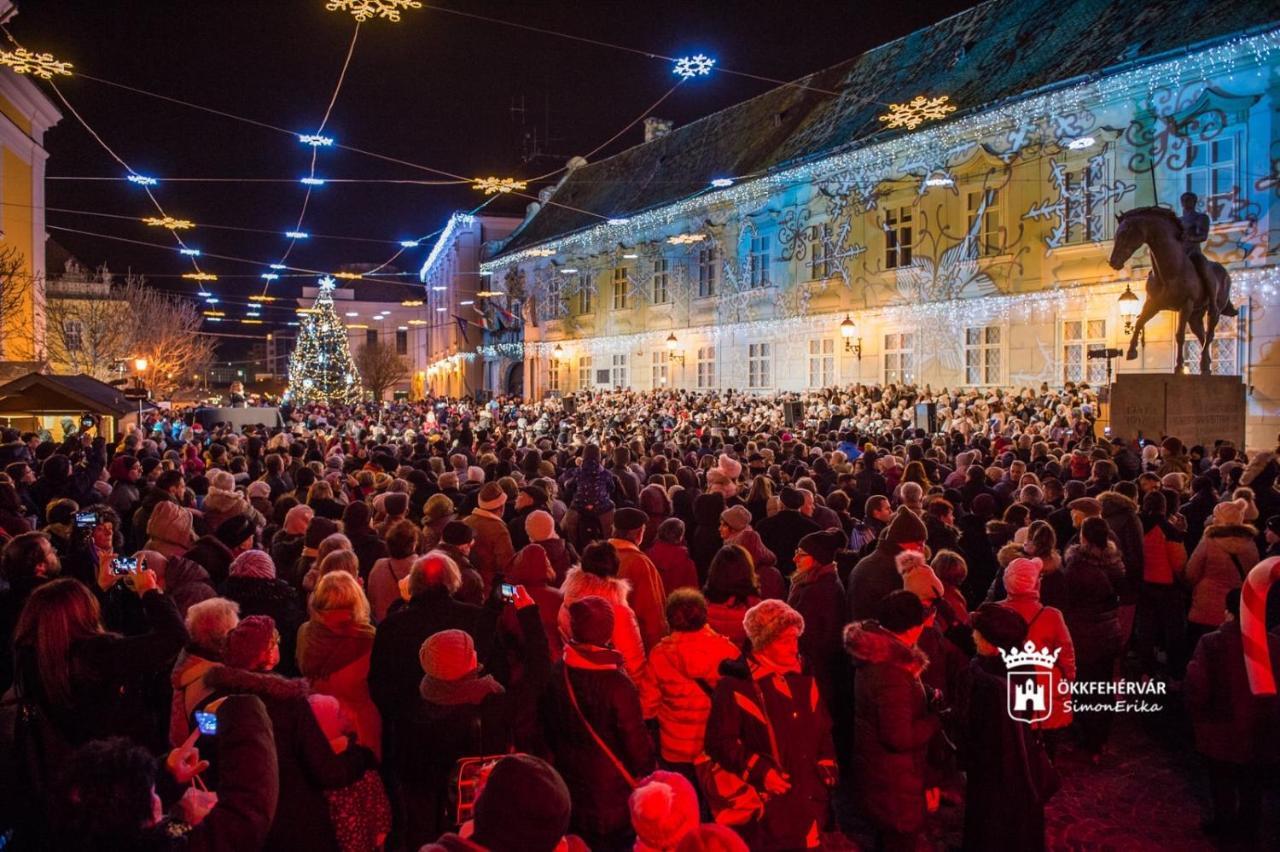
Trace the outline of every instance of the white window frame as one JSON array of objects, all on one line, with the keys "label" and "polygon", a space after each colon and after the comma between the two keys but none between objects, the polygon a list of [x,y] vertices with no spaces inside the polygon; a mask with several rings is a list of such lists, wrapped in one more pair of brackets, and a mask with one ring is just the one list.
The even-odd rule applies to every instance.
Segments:
[{"label": "white window frame", "polygon": [[[1243,134],[1239,129],[1221,133],[1212,140],[1190,142],[1188,153],[1188,163],[1183,171],[1183,191],[1195,192],[1199,197],[1198,209],[1208,214],[1213,223],[1233,222],[1234,202],[1244,190],[1240,179],[1243,149]],[[1218,159],[1220,146],[1230,144],[1231,152],[1229,157]]]},{"label": "white window frame", "polygon": [[[1234,317],[1220,316],[1211,347],[1211,374],[1216,375],[1241,375],[1239,328],[1245,320],[1243,312],[1248,309],[1242,308],[1241,315]],[[1201,347],[1194,335],[1188,332],[1184,345],[1184,361],[1189,372],[1198,372]]]},{"label": "white window frame", "polygon": [[[1106,199],[1095,202],[1086,194],[1082,203],[1086,205],[1086,214],[1078,223],[1072,209],[1072,201],[1069,192],[1064,192],[1063,218],[1066,224],[1066,233],[1062,245],[1078,245],[1109,240],[1112,236],[1112,202]],[[1064,190],[1068,190],[1074,186],[1090,186],[1096,178],[1098,186],[1105,186],[1112,169],[1111,159],[1108,157],[1103,160],[1099,173],[1095,176],[1091,171],[1091,158],[1079,163],[1077,168],[1067,170],[1064,176],[1065,185]],[[1097,219],[1100,229],[1098,233],[1089,233],[1087,227],[1090,220],[1087,212],[1096,206],[1101,208]]]},{"label": "white window frame", "polygon": [[697,294],[698,298],[713,298],[717,293],[719,254],[718,248],[713,247],[698,249],[698,287]]},{"label": "white window frame", "polygon": [[585,315],[593,313],[593,294],[590,288],[590,278],[588,273],[581,273],[579,278],[578,299],[578,315]]},{"label": "white window frame", "polygon": [[882,365],[883,369],[882,382],[885,386],[891,384],[900,385],[913,384],[915,380],[916,353],[914,332],[895,332],[883,335]]},{"label": "white window frame", "polygon": [[716,357],[715,345],[709,344],[698,348],[696,352],[697,368],[697,389],[711,389],[716,387],[715,371]]},{"label": "white window frame", "polygon": [[63,336],[65,347],[69,353],[79,353],[83,351],[84,337],[84,325],[82,321],[78,319],[65,319],[63,322]]},{"label": "white window frame", "polygon": [[589,355],[579,356],[578,363],[578,385],[580,389],[589,388],[592,384],[592,357]]},{"label": "white window frame", "polygon": [[624,388],[628,386],[628,355],[625,353],[616,353],[612,355],[610,373],[610,385],[614,387],[622,387]]},{"label": "white window frame", "polygon": [[1004,345],[1007,337],[1001,325],[988,325],[979,327],[968,327],[962,330],[964,387],[981,387],[998,386],[1003,383],[1004,361]]},{"label": "white window frame", "polygon": [[[1106,383],[1106,363],[1104,359],[1088,359],[1088,353],[1095,348],[1106,348],[1108,343],[1106,318],[1084,317],[1077,319],[1064,320],[1062,324],[1062,378],[1063,382],[1087,383],[1094,387]],[[1078,369],[1078,375],[1073,375],[1073,369]],[[1078,362],[1074,361],[1073,356],[1078,357]]]},{"label": "white window frame", "polygon": [[758,289],[770,286],[771,242],[771,236],[767,234],[753,234],[750,239],[748,261],[747,279],[750,288]]},{"label": "white window frame", "polygon": [[1001,194],[998,188],[978,188],[966,191],[967,223],[967,233],[973,229],[977,212],[985,193],[988,202],[983,216],[983,220],[975,236],[979,256],[994,256],[1000,254],[1002,250],[1003,219]]},{"label": "white window frame", "polygon": [[815,389],[830,387],[836,385],[836,353],[835,340],[831,338],[816,338],[808,341],[808,387]]},{"label": "white window frame", "polygon": [[548,376],[548,390],[557,392],[561,390],[561,383],[560,379],[561,367],[561,360],[553,358],[549,361]]},{"label": "white window frame", "polygon": [[668,259],[664,257],[654,259],[653,264],[652,290],[651,295],[653,304],[667,304],[670,300],[670,289],[669,285],[670,267]]},{"label": "white window frame", "polygon": [[626,267],[614,267],[612,279],[612,304],[614,310],[625,310],[629,307],[627,303],[628,277]]},{"label": "white window frame", "polygon": [[748,344],[748,389],[766,389],[772,387],[772,344],[768,342],[761,342]]},{"label": "white window frame", "polygon": [[914,243],[913,220],[913,210],[909,204],[886,209],[884,225],[885,237],[885,269],[904,268],[911,265]]},{"label": "white window frame", "polygon": [[810,227],[809,266],[809,278],[816,281],[825,280],[832,277],[834,270],[834,262],[830,259],[828,250],[832,237],[832,228],[830,224],[817,224]]},{"label": "white window frame", "polygon": [[664,349],[652,351],[651,378],[651,386],[654,390],[667,387],[670,380],[668,352]]}]

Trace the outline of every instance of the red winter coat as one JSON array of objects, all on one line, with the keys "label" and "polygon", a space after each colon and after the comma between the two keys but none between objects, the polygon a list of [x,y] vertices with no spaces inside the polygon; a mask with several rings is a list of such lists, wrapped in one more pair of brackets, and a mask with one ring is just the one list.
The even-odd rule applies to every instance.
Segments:
[{"label": "red winter coat", "polygon": [[[1018,613],[1028,625],[1027,640],[1033,642],[1036,648],[1059,649],[1054,671],[1057,680],[1072,682],[1076,676],[1076,663],[1074,645],[1062,612],[1055,607],[1042,605],[1038,593],[1012,595],[1000,604]],[[1065,728],[1072,720],[1068,702],[1053,699],[1050,718],[1034,726],[1048,729]]]},{"label": "red winter coat", "polygon": [[675,763],[691,763],[702,752],[707,719],[711,709],[710,693],[719,679],[719,666],[723,661],[737,658],[741,651],[730,641],[705,624],[699,631],[673,632],[656,645],[649,655],[649,668],[661,696],[658,715],[662,759]]},{"label": "red winter coat", "polygon": [[645,553],[654,564],[662,579],[664,590],[668,594],[682,587],[699,588],[696,566],[684,545],[657,541]]}]

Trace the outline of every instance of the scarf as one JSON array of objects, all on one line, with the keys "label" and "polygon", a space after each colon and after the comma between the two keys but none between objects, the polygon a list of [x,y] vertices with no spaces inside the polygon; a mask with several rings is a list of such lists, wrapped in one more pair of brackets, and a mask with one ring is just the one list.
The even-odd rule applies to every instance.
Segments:
[{"label": "scarf", "polygon": [[489,696],[504,694],[505,690],[492,676],[480,674],[480,668],[457,680],[448,681],[424,675],[420,683],[419,692],[424,700],[437,705],[452,706],[467,704],[479,704]]},{"label": "scarf", "polygon": [[312,620],[303,625],[298,634],[296,654],[299,667],[310,679],[323,678],[331,675],[370,652],[376,631],[370,624],[359,624],[351,620],[349,612],[315,613]]}]

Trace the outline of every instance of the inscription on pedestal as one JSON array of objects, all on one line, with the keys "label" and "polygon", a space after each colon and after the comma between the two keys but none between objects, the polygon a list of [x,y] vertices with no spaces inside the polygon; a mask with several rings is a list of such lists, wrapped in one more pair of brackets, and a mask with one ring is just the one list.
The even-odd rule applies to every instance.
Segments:
[{"label": "inscription on pedestal", "polygon": [[1120,374],[1111,388],[1110,422],[1113,436],[1129,439],[1140,437],[1155,441],[1167,435],[1176,436],[1188,446],[1200,444],[1210,448],[1216,440],[1230,440],[1238,447],[1244,447],[1246,405],[1244,384],[1238,376],[1169,375],[1165,374]]}]

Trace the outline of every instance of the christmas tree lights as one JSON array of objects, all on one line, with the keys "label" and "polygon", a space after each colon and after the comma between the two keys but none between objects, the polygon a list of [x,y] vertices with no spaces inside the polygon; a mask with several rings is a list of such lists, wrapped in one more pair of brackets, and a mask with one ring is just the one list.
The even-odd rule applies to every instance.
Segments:
[{"label": "christmas tree lights", "polygon": [[347,327],[336,313],[332,295],[336,280],[327,276],[320,280],[319,292],[312,309],[300,309],[297,346],[290,359],[287,398],[292,404],[321,403],[349,404],[358,401],[363,393],[357,370],[349,349]]}]

